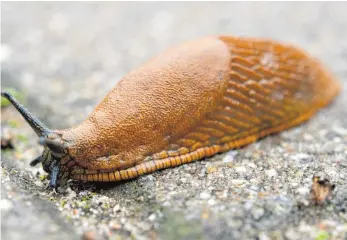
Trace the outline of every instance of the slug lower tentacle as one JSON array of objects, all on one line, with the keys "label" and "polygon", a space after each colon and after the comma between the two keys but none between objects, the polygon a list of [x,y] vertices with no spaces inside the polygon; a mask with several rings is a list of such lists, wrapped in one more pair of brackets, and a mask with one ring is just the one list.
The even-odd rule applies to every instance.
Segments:
[{"label": "slug lower tentacle", "polygon": [[84,122],[72,128],[64,130],[50,130],[25,109],[8,92],[1,92],[18,110],[41,138],[39,142],[45,146],[44,154],[32,163],[42,162],[44,169],[51,174],[50,186],[57,186],[57,182],[63,182],[69,178],[85,181],[115,181],[133,178],[150,172],[191,162],[249,144],[264,136],[284,130],[297,125],[308,119],[320,109],[330,103],[339,92],[340,86],[326,69],[316,60],[298,48],[263,39],[239,38],[227,36],[215,36],[200,39],[182,44],[163,53],[127,75],[114,87]]}]

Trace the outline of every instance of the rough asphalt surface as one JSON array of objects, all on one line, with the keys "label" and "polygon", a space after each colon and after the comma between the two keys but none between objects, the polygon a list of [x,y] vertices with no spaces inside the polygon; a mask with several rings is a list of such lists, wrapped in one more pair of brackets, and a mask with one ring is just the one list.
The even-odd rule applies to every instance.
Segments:
[{"label": "rough asphalt surface", "polygon": [[[123,75],[163,50],[175,44],[198,37],[214,34],[228,34],[240,36],[266,37],[293,44],[305,49],[326,64],[342,84],[342,92],[336,100],[306,123],[279,134],[268,137],[246,147],[190,164],[158,172],[127,182],[107,184],[81,184],[72,181],[65,194],[58,194],[46,189],[48,181],[40,166],[31,168],[28,163],[42,151],[35,134],[12,107],[2,108],[2,131],[8,131],[13,135],[14,151],[1,151],[1,227],[3,239],[81,239],[162,239],[342,239],[347,239],[347,21],[346,13],[347,3],[260,3],[235,2],[225,3],[144,3],[127,2],[111,3],[39,3],[1,2],[1,88],[12,87],[25,94],[25,105],[51,128],[67,128],[82,121]],[[332,199],[322,206],[311,205],[309,195],[313,174],[327,178],[336,185]]]}]

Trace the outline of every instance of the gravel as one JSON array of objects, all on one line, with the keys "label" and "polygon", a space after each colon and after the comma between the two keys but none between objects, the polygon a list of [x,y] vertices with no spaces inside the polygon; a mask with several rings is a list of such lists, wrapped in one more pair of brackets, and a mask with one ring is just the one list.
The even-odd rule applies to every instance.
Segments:
[{"label": "gravel", "polygon": [[[168,47],[190,39],[213,34],[225,34],[271,38],[300,46],[325,63],[343,85],[343,89],[339,97],[305,124],[266,138],[248,146],[201,161],[161,171],[122,183],[99,184],[70,182],[66,193],[58,193],[46,188],[48,181],[41,167],[30,168],[28,163],[42,151],[33,132],[12,107],[1,108],[2,128],[8,128],[13,136],[14,150],[1,151],[1,229],[3,239],[230,239],[347,239],[347,96],[347,19],[345,15],[346,3],[300,2],[222,2],[218,3],[206,2],[150,2],[87,2],[2,2],[1,40],[1,88],[13,87],[25,95],[25,104],[49,126],[56,128],[67,128],[85,119],[95,106],[116,83],[125,74]],[[332,199],[321,206],[311,205],[310,190],[314,174],[325,177],[336,185]]]}]

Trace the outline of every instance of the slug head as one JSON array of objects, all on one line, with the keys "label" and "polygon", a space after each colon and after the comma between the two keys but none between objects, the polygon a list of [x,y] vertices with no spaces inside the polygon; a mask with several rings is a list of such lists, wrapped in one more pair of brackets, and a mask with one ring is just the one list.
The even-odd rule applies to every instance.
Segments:
[{"label": "slug head", "polygon": [[67,144],[63,140],[61,136],[58,132],[52,130],[47,127],[21,104],[10,93],[6,91],[1,91],[1,96],[5,98],[12,104],[28,123],[34,131],[35,131],[39,138],[39,143],[44,146],[44,149],[42,155],[33,160],[30,164],[32,166],[42,163],[43,168],[46,172],[50,174],[50,182],[49,186],[53,188],[57,188],[60,183],[65,183],[68,178],[68,173],[65,169],[61,164],[61,160],[66,157],[68,157]]}]

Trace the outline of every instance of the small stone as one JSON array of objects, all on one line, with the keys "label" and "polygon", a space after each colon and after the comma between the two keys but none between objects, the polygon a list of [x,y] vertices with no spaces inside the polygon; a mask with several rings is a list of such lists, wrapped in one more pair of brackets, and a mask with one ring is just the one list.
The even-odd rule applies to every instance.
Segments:
[{"label": "small stone", "polygon": [[309,141],[314,140],[314,137],[311,135],[306,133],[307,134],[304,134],[303,138],[305,139],[303,140]]},{"label": "small stone", "polygon": [[67,198],[71,200],[76,198],[77,195],[75,191],[74,192],[71,188],[67,188],[67,190],[66,190],[68,194]]},{"label": "small stone", "polygon": [[120,220],[122,224],[125,224],[126,222],[126,218],[121,218]]},{"label": "small stone", "polygon": [[259,220],[264,214],[264,210],[263,208],[255,207],[256,208],[252,208],[251,212],[253,217],[255,220]]},{"label": "small stone", "polygon": [[7,149],[14,149],[13,140],[13,135],[11,131],[10,131],[8,127],[1,127],[1,148],[2,150]]},{"label": "small stone", "polygon": [[259,189],[260,188],[256,185],[252,185],[248,188],[253,191],[258,191]]},{"label": "small stone", "polygon": [[232,184],[237,185],[241,185],[245,183],[247,181],[240,179],[232,179],[231,182]]},{"label": "small stone", "polygon": [[208,219],[210,214],[208,209],[203,209],[201,216],[202,219]]},{"label": "small stone", "polygon": [[212,206],[216,204],[216,200],[214,199],[209,199],[207,203],[209,203],[207,204]]},{"label": "small stone", "polygon": [[326,142],[323,146],[323,150],[326,152],[334,152],[334,151],[336,144],[337,143],[331,142]]},{"label": "small stone", "polygon": [[246,201],[244,205],[244,209],[246,210],[250,210],[252,207],[254,203],[253,201]]},{"label": "small stone", "polygon": [[217,171],[217,168],[214,166],[208,166],[207,169],[207,173],[210,173],[208,174],[213,173]]},{"label": "small stone", "polygon": [[167,201],[165,201],[162,205],[165,207],[171,207],[171,203]]},{"label": "small stone", "polygon": [[111,221],[109,224],[109,225],[112,229],[117,230],[121,229],[121,225],[117,222],[115,221]]},{"label": "small stone", "polygon": [[337,226],[338,224],[337,222],[330,220],[323,220],[321,223],[322,226],[324,226],[324,228],[333,228]]},{"label": "small stone", "polygon": [[234,228],[238,228],[242,226],[243,224],[244,223],[240,220],[233,220],[231,219],[229,223],[230,226]]},{"label": "small stone", "polygon": [[222,159],[223,163],[229,163],[234,161],[234,157],[237,156],[238,152],[236,151],[229,151],[223,159],[223,161]]},{"label": "small stone", "polygon": [[235,170],[237,173],[242,174],[246,172],[247,171],[246,167],[242,166],[238,166],[240,167],[236,167]]},{"label": "small stone", "polygon": [[88,232],[84,232],[82,236],[82,240],[95,240],[96,238],[96,233],[93,231],[86,231]]},{"label": "small stone", "polygon": [[347,224],[345,225],[338,225],[335,229],[336,232],[347,232]]},{"label": "small stone", "polygon": [[308,159],[309,157],[309,155],[304,153],[300,153],[293,155],[291,158],[296,161],[305,160],[303,159]]},{"label": "small stone", "polygon": [[297,231],[292,228],[288,229],[285,233],[285,237],[290,240],[296,240],[301,239],[300,235]]},{"label": "small stone", "polygon": [[305,222],[300,222],[299,229],[298,227],[299,232],[301,232],[306,233],[311,232],[313,231],[313,227],[309,225]]},{"label": "small stone", "polygon": [[200,199],[209,199],[211,196],[212,195],[208,192],[206,191],[201,193],[200,194]]},{"label": "small stone", "polygon": [[262,232],[258,235],[259,239],[260,240],[271,240],[271,239],[266,233]]},{"label": "small stone", "polygon": [[156,219],[156,215],[154,213],[152,214],[147,218],[151,221],[154,221]]},{"label": "small stone", "polygon": [[347,129],[339,126],[333,126],[332,130],[336,133],[341,136],[347,136]]},{"label": "small stone", "polygon": [[334,152],[338,153],[343,152],[345,148],[346,148],[344,144],[339,144],[334,148]]},{"label": "small stone", "polygon": [[78,209],[73,209],[73,215],[78,215],[78,211],[79,213]]},{"label": "small stone", "polygon": [[266,175],[270,178],[278,176],[277,175],[277,171],[274,169],[270,169],[265,171]]},{"label": "small stone", "polygon": [[251,168],[256,168],[257,166],[253,163],[251,162],[247,165]]},{"label": "small stone", "polygon": [[251,183],[258,184],[259,182],[257,179],[253,178],[249,180],[250,182]]},{"label": "small stone", "polygon": [[324,138],[325,136],[328,132],[328,130],[324,129],[323,129],[318,132],[320,136],[320,137]]},{"label": "small stone", "polygon": [[187,183],[188,179],[187,181],[187,178],[180,178],[180,182],[183,183]]},{"label": "small stone", "polygon": [[137,199],[137,201],[142,202],[145,200],[144,196],[139,196]]},{"label": "small stone", "polygon": [[120,212],[120,206],[121,205],[117,204],[113,207],[113,212],[116,213],[116,212]]},{"label": "small stone", "polygon": [[310,204],[310,201],[306,200],[308,199],[301,198],[299,199],[298,200],[298,205],[307,206],[311,205]]},{"label": "small stone", "polygon": [[244,153],[244,156],[247,158],[251,158],[252,156],[253,155],[251,151],[248,151]]},{"label": "small stone", "polygon": [[309,193],[310,191],[310,189],[305,187],[300,187],[302,188],[298,188],[297,191],[300,195],[305,195]]}]

